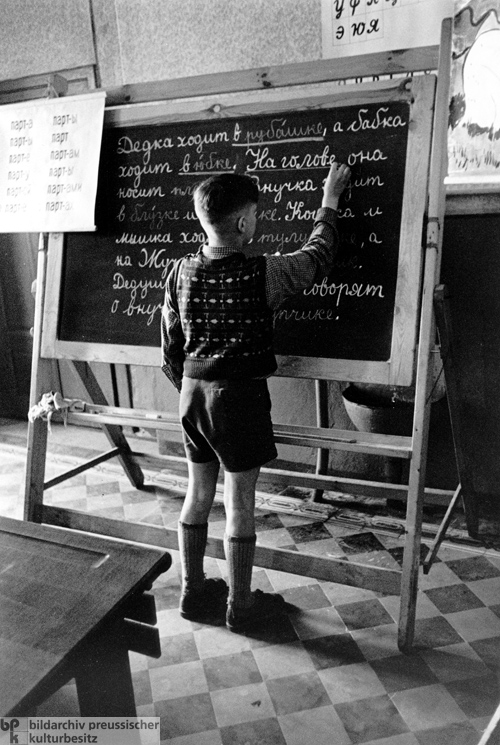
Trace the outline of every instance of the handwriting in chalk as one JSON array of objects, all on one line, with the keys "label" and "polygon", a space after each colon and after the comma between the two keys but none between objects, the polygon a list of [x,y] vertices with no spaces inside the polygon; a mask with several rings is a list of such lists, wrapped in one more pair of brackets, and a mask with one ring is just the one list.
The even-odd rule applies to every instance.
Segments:
[{"label": "handwriting in chalk", "polygon": [[[379,316],[392,318],[398,263],[399,233],[404,185],[409,105],[399,101],[274,114],[167,124],[150,127],[131,127],[106,131],[103,147],[106,152],[98,201],[98,242],[101,234],[111,255],[100,271],[94,273],[99,283],[99,303],[81,302],[90,312],[102,313],[101,296],[112,323],[130,333],[141,344],[155,345],[159,332],[159,319],[166,280],[177,257],[197,251],[205,240],[194,211],[192,199],[196,184],[206,177],[222,173],[247,173],[259,184],[258,227],[250,252],[271,254],[296,252],[308,239],[320,204],[325,177],[332,162],[348,163],[353,176],[341,197],[337,217],[340,245],[332,274],[275,313],[278,332],[299,323],[301,328],[334,321],[335,335],[325,335],[321,342],[355,336],[358,314],[374,323]],[[349,9],[350,19],[360,23],[362,4],[338,3],[338,11]],[[101,326],[111,327],[95,320],[96,334],[99,338]]]}]

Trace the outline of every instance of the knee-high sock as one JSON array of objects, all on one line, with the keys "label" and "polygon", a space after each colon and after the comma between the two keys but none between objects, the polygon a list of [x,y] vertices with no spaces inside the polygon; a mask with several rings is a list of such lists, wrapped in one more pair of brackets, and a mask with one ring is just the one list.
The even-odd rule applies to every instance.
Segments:
[{"label": "knee-high sock", "polygon": [[179,521],[178,526],[178,538],[181,564],[183,585],[183,589],[198,589],[203,585],[204,579],[204,557],[206,548],[208,529],[208,523],[200,524],[187,524]]},{"label": "knee-high sock", "polygon": [[228,569],[229,596],[228,602],[236,607],[244,608],[252,606],[253,598],[251,592],[251,583],[256,541],[256,536],[246,537],[240,537],[228,536],[227,533],[224,537],[224,546]]}]

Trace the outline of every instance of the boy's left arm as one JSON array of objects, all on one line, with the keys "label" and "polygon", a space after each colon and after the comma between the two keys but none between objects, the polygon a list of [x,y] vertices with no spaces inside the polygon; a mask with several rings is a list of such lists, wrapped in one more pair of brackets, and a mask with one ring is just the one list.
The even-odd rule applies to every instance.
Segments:
[{"label": "boy's left arm", "polygon": [[177,305],[176,288],[177,272],[176,267],[170,273],[167,279],[161,322],[161,349],[162,359],[161,368],[178,391],[180,391],[182,382],[184,359],[185,359],[184,348],[185,341]]}]

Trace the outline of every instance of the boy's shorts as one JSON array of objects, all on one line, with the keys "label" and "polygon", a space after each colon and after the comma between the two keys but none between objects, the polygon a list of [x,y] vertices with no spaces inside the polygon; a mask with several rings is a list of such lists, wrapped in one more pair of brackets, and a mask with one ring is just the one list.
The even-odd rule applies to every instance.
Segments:
[{"label": "boy's shorts", "polygon": [[277,457],[271,418],[271,402],[266,379],[226,380],[209,381],[183,377],[179,408],[187,459],[197,463],[205,463],[218,459],[227,472],[241,472],[261,466]]}]

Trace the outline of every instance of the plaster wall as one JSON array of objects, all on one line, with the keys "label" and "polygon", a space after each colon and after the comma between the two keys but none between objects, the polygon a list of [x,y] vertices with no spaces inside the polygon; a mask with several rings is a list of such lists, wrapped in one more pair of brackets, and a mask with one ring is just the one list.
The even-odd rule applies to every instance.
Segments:
[{"label": "plaster wall", "polygon": [[[97,52],[103,85],[165,79],[317,59],[321,58],[321,13],[320,0],[211,0],[118,0],[114,0],[114,13],[108,0],[92,0],[95,20]],[[116,56],[120,58],[121,70],[117,71]],[[115,79],[121,71],[122,81]]]},{"label": "plaster wall", "polygon": [[321,0],[167,0],[3,0],[0,30],[0,80],[8,80],[95,64],[98,87],[110,87],[141,82],[313,60],[321,58]]},{"label": "plaster wall", "polygon": [[[160,0],[4,0],[0,38],[0,81],[66,71],[87,66],[94,67],[96,87],[110,88],[128,84],[316,60],[321,58],[321,0]],[[273,414],[276,421],[312,425],[316,423],[314,381],[276,378],[270,381],[273,404]],[[122,404],[145,408],[173,410],[177,407],[177,394],[159,370],[136,367],[130,373],[132,400]],[[338,453],[331,456],[330,464],[333,469],[351,474],[363,472],[376,479],[382,469],[379,459]],[[351,428],[341,400],[342,383],[332,382],[329,386],[329,424],[342,428]],[[279,446],[280,459],[293,463],[300,463],[312,468],[316,461],[316,450]],[[78,396],[71,377],[63,376],[63,394],[69,397]],[[107,380],[101,376],[101,384],[106,390]],[[22,359],[29,359],[29,349]]]},{"label": "plaster wall", "polygon": [[0,80],[8,80],[95,64],[95,57],[89,0],[3,0],[1,6],[2,15],[0,26]]}]

